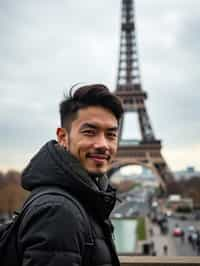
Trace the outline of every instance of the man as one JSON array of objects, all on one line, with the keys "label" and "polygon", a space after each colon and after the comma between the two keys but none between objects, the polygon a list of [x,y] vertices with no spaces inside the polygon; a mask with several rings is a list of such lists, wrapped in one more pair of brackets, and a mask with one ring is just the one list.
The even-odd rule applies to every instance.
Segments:
[{"label": "man", "polygon": [[[36,154],[24,171],[22,177],[22,186],[33,193],[50,187],[58,187],[70,195],[80,203],[88,217],[87,222],[75,203],[62,195],[52,194],[46,194],[33,201],[26,212],[19,230],[18,239],[19,247],[23,255],[22,266],[39,266],[49,265],[53,266],[106,265],[119,265],[112,238],[112,226],[109,219],[109,215],[113,208],[116,200],[115,190],[110,186],[106,173],[110,166],[117,150],[119,126],[120,119],[123,113],[122,105],[118,98],[110,92],[104,85],[95,84],[93,85],[83,86],[76,90],[74,94],[70,93],[70,97],[63,100],[60,105],[61,127],[57,129],[57,141],[50,141]],[[91,227],[93,243],[87,246],[89,229]]]}]

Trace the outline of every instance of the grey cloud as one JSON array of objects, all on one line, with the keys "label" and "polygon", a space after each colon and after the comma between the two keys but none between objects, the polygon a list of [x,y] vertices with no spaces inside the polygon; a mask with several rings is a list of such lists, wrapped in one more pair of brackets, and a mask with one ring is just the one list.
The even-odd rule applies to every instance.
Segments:
[{"label": "grey cloud", "polygon": [[[154,1],[154,7],[149,7],[152,3],[145,1],[138,1],[137,4],[139,13],[137,13],[138,17],[137,25],[140,30],[138,33],[138,42],[144,90],[149,91],[149,98],[147,104],[155,132],[157,136],[162,138],[166,144],[174,147],[189,146],[193,143],[199,143],[200,125],[198,116],[199,110],[200,91],[198,89],[199,79],[198,54],[199,40],[198,36],[199,28],[199,16],[198,1],[195,0],[190,2],[186,1]],[[151,9],[147,11],[147,7]]]},{"label": "grey cloud", "polygon": [[[15,152],[24,144],[23,153],[26,158],[28,147],[33,150],[50,137],[54,136],[56,127],[59,122],[58,115],[58,104],[66,90],[76,82],[104,82],[114,89],[116,76],[119,46],[120,6],[120,1],[107,0],[95,1],[91,0],[79,1],[66,0],[61,1],[3,0],[0,4],[0,32],[1,36],[0,51],[1,64],[0,77],[0,128],[1,132],[0,145],[10,151],[13,144]],[[149,94],[147,105],[153,127],[157,136],[164,140],[165,145],[175,148],[193,143],[199,143],[198,137],[199,133],[198,105],[200,94],[198,87],[199,82],[198,53],[199,42],[198,35],[200,22],[199,17],[199,0],[171,0],[167,1],[153,0],[136,0],[137,36],[143,87]]]}]

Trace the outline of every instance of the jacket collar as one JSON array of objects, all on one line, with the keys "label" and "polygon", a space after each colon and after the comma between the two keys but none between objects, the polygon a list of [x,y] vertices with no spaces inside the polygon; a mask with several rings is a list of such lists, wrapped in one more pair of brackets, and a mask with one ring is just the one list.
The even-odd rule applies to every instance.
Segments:
[{"label": "jacket collar", "polygon": [[116,198],[116,194],[114,189],[108,184],[105,191],[99,189],[97,185],[81,165],[79,161],[73,156],[68,152],[59,146],[57,142],[53,140],[45,144],[40,150],[33,158],[22,174],[22,185],[25,189],[32,190],[41,186],[59,186],[66,190],[77,198],[82,202],[84,206],[101,219],[103,220],[107,219],[115,204]]}]

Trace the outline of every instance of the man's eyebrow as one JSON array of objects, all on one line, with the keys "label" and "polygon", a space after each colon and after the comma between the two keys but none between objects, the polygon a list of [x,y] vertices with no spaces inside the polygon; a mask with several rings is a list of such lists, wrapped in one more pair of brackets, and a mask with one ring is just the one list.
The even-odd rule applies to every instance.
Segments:
[{"label": "man's eyebrow", "polygon": [[107,129],[107,131],[118,131],[118,126],[114,127],[112,127]]},{"label": "man's eyebrow", "polygon": [[93,124],[89,123],[85,123],[81,125],[80,129],[90,128],[95,129],[97,128],[97,126]]},{"label": "man's eyebrow", "polygon": [[[87,128],[96,129],[99,127],[95,125],[90,123],[85,123],[81,125],[80,130]],[[114,127],[108,128],[107,131],[116,131],[114,132],[118,131],[118,126],[116,126]]]}]

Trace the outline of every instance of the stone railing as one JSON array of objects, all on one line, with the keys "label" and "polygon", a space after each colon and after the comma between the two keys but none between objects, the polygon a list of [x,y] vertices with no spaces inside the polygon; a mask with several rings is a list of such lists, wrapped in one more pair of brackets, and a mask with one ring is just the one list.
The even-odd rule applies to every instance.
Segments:
[{"label": "stone railing", "polygon": [[159,257],[143,256],[120,256],[119,259],[120,257],[121,266],[195,266],[200,265],[200,256],[198,257],[180,257],[182,256],[176,257],[167,257],[169,256],[161,257],[157,256]]}]

